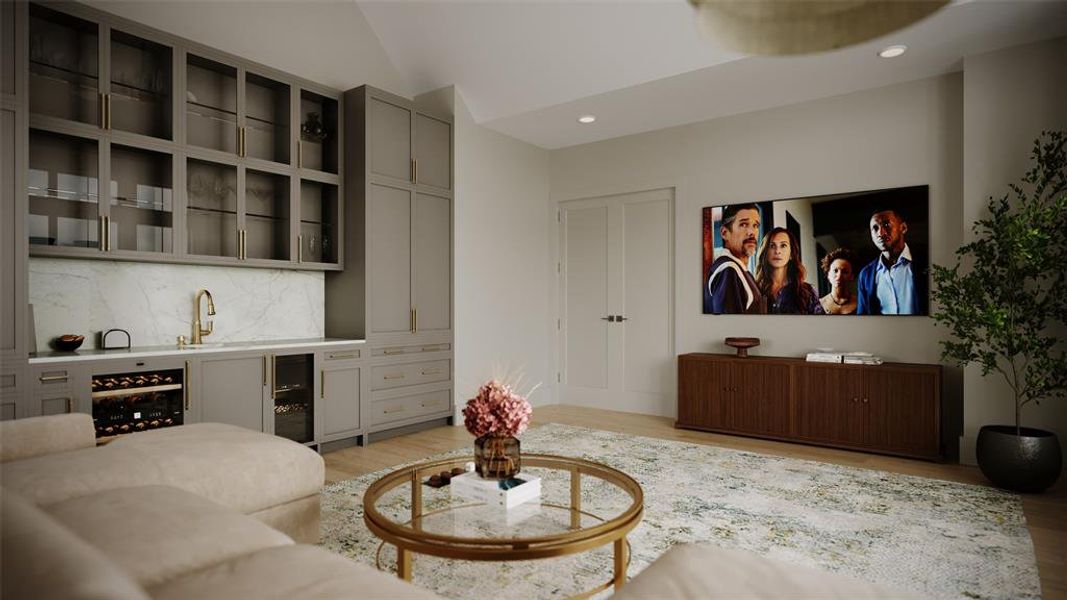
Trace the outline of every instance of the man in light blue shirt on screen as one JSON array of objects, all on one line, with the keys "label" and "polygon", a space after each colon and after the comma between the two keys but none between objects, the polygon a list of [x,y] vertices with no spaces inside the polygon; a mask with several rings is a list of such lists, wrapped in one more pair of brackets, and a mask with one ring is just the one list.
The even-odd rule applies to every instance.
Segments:
[{"label": "man in light blue shirt on screen", "polygon": [[880,256],[864,267],[858,278],[858,299],[857,314],[886,314],[915,315],[925,313],[920,301],[924,296],[921,289],[924,279],[921,275],[917,278],[913,268],[913,258],[904,238],[908,230],[907,224],[893,209],[873,213],[870,223],[872,241],[880,251]]}]

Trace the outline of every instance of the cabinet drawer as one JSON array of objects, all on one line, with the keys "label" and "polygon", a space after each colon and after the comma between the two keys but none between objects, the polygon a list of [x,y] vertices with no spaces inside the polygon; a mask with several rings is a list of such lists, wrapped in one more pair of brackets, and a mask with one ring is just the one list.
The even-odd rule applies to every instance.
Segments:
[{"label": "cabinet drawer", "polygon": [[74,373],[73,369],[62,367],[54,368],[41,368],[35,370],[32,383],[35,392],[46,392],[54,390],[64,390],[72,387],[74,377]]},{"label": "cabinet drawer", "polygon": [[399,387],[447,381],[450,377],[450,360],[439,360],[431,361],[375,366],[371,368],[371,389],[375,391]]},{"label": "cabinet drawer", "polygon": [[11,394],[6,395],[0,394],[0,421],[13,420],[18,417],[18,407],[22,400],[19,395]]},{"label": "cabinet drawer", "polygon": [[371,425],[377,425],[414,418],[425,415],[447,411],[450,407],[451,390],[442,390],[423,394],[379,401],[372,404]]},{"label": "cabinet drawer", "polygon": [[326,351],[322,354],[325,361],[350,360],[359,359],[361,356],[361,351],[358,349],[349,349],[345,350],[340,350]]},{"label": "cabinet drawer", "polygon": [[0,396],[10,394],[14,394],[22,391],[24,386],[23,377],[24,370],[5,370],[0,372]]},{"label": "cabinet drawer", "polygon": [[371,356],[375,357],[384,356],[396,356],[411,355],[425,353],[450,351],[451,347],[450,343],[438,343],[436,344],[424,344],[405,346],[395,346],[376,348],[371,351]]}]

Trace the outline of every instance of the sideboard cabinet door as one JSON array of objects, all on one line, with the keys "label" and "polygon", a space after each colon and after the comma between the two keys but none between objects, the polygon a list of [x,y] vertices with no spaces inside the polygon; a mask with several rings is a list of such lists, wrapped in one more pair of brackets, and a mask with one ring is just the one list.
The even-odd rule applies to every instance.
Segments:
[{"label": "sideboard cabinet door", "polygon": [[679,364],[679,410],[678,419],[680,423],[703,428],[722,429],[729,429],[729,402],[733,392],[732,369],[730,364],[724,362],[682,358]]},{"label": "sideboard cabinet door", "polygon": [[750,363],[734,362],[731,380],[740,383],[734,385],[735,390],[730,399],[731,428],[743,432],[777,435],[787,434],[789,430],[789,409],[790,377],[789,366],[784,364]]},{"label": "sideboard cabinet door", "polygon": [[862,372],[838,367],[799,366],[795,368],[796,384],[796,417],[797,433],[800,437],[817,441],[835,442],[852,445],[862,445],[868,442],[868,405],[862,402],[865,388]]},{"label": "sideboard cabinet door", "polygon": [[872,371],[867,374],[867,387],[864,401],[869,404],[871,419],[871,442],[879,447],[898,452],[921,456],[936,457],[940,451],[938,377],[932,372],[888,371]]}]

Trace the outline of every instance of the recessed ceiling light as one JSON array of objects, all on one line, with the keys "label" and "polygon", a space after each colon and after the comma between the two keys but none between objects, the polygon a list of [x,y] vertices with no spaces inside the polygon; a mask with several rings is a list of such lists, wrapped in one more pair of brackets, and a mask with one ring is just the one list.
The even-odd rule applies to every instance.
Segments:
[{"label": "recessed ceiling light", "polygon": [[589,124],[596,121],[596,116],[591,114],[587,114],[579,117],[578,122],[585,124]]},{"label": "recessed ceiling light", "polygon": [[881,50],[878,55],[883,58],[892,58],[900,56],[905,53],[908,49],[906,45],[892,45]]}]

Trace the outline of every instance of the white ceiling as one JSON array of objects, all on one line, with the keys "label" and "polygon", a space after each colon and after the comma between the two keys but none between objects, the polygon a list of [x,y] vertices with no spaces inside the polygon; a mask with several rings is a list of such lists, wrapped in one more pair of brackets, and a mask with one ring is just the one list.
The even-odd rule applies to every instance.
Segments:
[{"label": "white ceiling", "polygon": [[[417,94],[454,84],[460,90],[476,122],[541,147],[557,148],[870,88],[960,70],[963,57],[1023,43],[1067,35],[1067,1],[977,0],[952,4],[925,21],[875,41],[839,51],[789,58],[744,57],[721,49],[698,35],[691,7],[685,0],[630,0],[538,1],[498,0],[356,0],[410,92]],[[905,43],[911,48],[903,57],[891,60],[876,58],[876,50],[891,43]],[[598,115],[597,123],[581,126],[575,119],[586,112]]]}]

